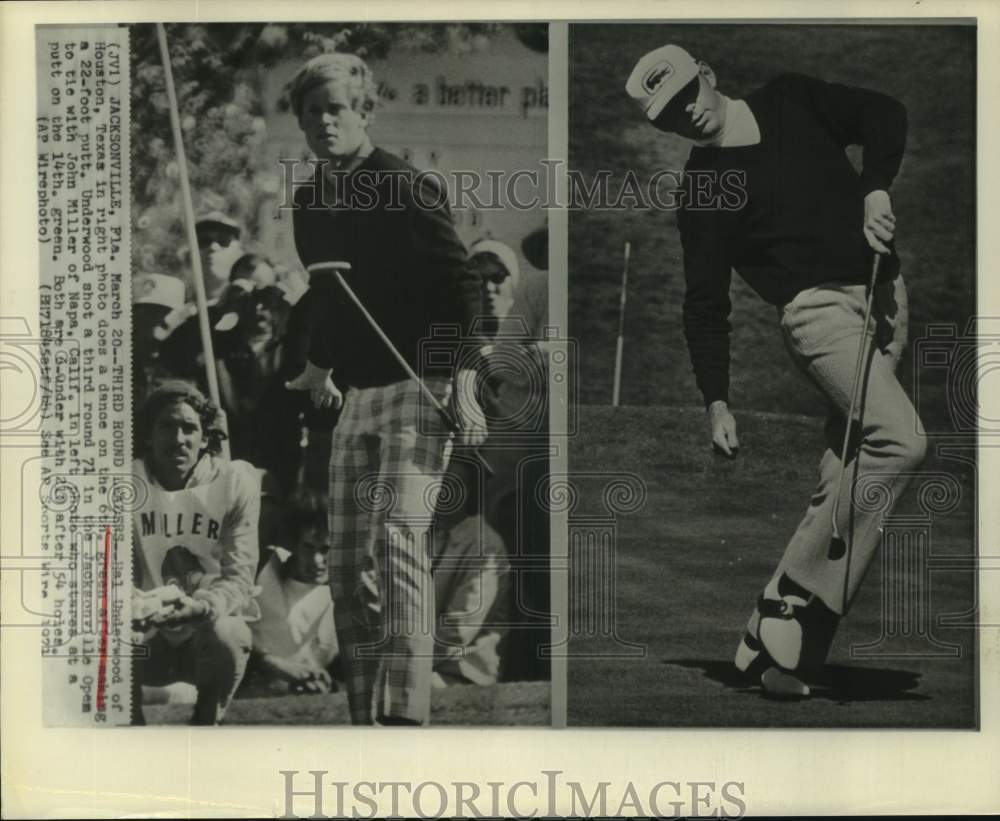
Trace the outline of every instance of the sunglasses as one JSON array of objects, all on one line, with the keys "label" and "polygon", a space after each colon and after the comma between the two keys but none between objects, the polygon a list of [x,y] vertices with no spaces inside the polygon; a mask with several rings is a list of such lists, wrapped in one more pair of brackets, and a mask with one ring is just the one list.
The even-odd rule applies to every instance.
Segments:
[{"label": "sunglasses", "polygon": [[472,267],[487,281],[499,284],[509,277],[510,273],[500,260],[493,254],[482,253],[472,258]]},{"label": "sunglasses", "polygon": [[224,248],[228,247],[236,241],[237,237],[230,232],[226,231],[213,231],[202,231],[198,233],[198,245],[200,249],[206,249],[211,247],[215,243]]},{"label": "sunglasses", "polygon": [[652,122],[655,127],[665,131],[673,131],[678,122],[683,122],[689,115],[686,108],[697,100],[700,90],[700,77],[696,76],[675,95]]}]

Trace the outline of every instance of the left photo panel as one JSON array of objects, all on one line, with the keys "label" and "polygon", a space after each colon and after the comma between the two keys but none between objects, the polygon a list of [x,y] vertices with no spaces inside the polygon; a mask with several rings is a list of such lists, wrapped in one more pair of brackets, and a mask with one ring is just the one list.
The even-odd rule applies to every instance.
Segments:
[{"label": "left photo panel", "polygon": [[367,23],[138,24],[36,28],[42,385],[37,410],[40,453],[22,482],[38,482],[43,531],[37,611],[43,637],[43,714],[50,725],[138,724],[411,725],[550,725],[551,580],[549,571],[548,228],[544,198],[548,126],[548,25]]}]

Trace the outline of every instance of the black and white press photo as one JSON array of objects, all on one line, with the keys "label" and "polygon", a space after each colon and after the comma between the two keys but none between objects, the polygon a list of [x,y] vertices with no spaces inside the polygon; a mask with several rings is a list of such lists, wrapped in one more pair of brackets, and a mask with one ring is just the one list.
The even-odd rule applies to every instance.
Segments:
[{"label": "black and white press photo", "polygon": [[412,23],[143,24],[131,27],[132,239],[134,472],[143,488],[132,515],[134,593],[131,622],[142,651],[132,662],[133,724],[549,724],[549,662],[539,649],[549,642],[548,515],[540,502],[548,473],[547,357],[540,344],[547,317],[547,223],[544,209],[505,200],[505,181],[521,169],[537,171],[547,140],[547,24]]},{"label": "black and white press photo", "polygon": [[[579,24],[570,26],[569,164],[574,205],[569,214],[569,331],[579,344],[579,435],[570,443],[570,473],[631,483],[635,499],[615,508],[613,539],[600,543],[601,597],[569,602],[578,627],[570,647],[568,717],[570,726],[961,728],[977,727],[976,466],[976,25],[959,21],[923,24]],[[601,504],[599,480],[578,505],[580,528]]]},{"label": "black and white press photo", "polygon": [[997,806],[997,553],[1000,408],[995,160],[998,6],[985,0],[890,0],[884,4],[659,2],[403,3],[97,2],[0,4],[0,86],[3,102],[0,229],[0,738],[3,817],[730,817],[850,812],[976,814]]}]

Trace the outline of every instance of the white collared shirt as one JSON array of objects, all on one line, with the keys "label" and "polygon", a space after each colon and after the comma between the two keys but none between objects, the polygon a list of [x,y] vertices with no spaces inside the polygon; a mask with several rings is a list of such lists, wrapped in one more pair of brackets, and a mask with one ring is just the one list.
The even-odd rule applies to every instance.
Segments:
[{"label": "white collared shirt", "polygon": [[747,103],[743,100],[733,100],[726,97],[726,118],[722,130],[711,138],[704,141],[698,141],[698,145],[723,148],[747,146],[759,144],[761,138],[759,127],[755,118]]}]

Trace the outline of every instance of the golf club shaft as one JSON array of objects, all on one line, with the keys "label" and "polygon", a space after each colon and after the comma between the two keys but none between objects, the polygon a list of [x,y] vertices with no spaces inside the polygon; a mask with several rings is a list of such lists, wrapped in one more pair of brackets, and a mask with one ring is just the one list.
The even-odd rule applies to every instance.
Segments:
[{"label": "golf club shaft", "polygon": [[[392,355],[410,378],[415,381],[424,396],[443,419],[450,430],[455,433],[460,432],[460,426],[404,358],[346,281],[342,274],[343,264],[335,262],[331,263],[318,263],[308,266],[307,270],[310,274],[316,271],[331,271],[340,286],[361,313]],[[495,475],[492,467],[478,449],[473,448],[476,455],[489,477]]]},{"label": "golf club shaft", "polygon": [[839,538],[838,514],[842,494],[843,478],[847,463],[847,456],[854,413],[863,379],[864,362],[868,345],[869,327],[873,306],[881,254],[876,252],[873,259],[871,279],[867,296],[865,317],[854,374],[854,381],[841,452],[840,480],[836,488],[833,508],[831,513],[833,538]]}]

